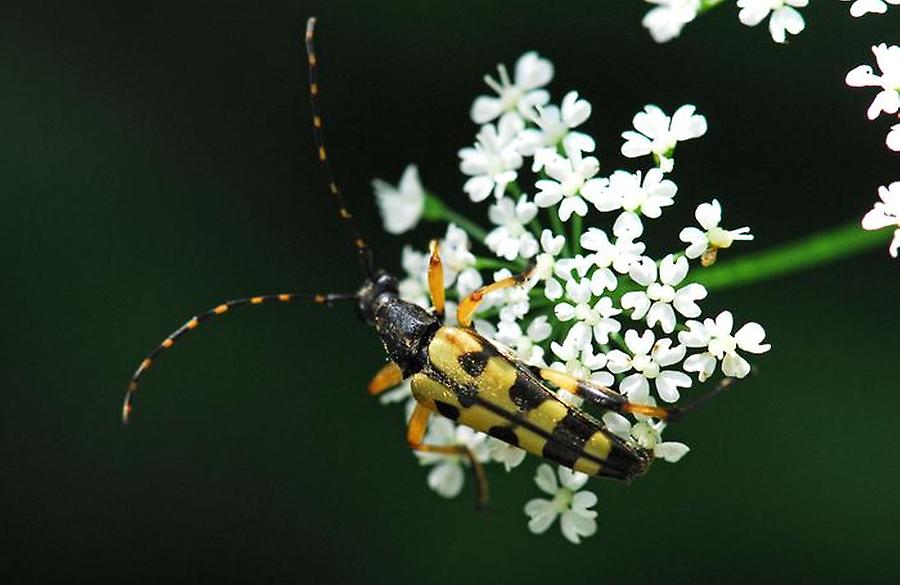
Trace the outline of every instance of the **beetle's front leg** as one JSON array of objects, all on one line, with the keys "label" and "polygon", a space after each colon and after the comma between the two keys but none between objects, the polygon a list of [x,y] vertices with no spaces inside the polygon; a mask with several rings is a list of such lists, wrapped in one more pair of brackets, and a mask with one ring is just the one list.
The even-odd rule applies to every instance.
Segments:
[{"label": "beetle's front leg", "polygon": [[430,256],[427,276],[429,288],[429,291],[436,316],[443,322],[445,311],[445,293],[442,262],[439,253],[439,244],[437,240],[431,240],[430,245]]},{"label": "beetle's front leg", "polygon": [[461,300],[458,307],[457,319],[461,327],[470,327],[475,311],[487,294],[504,289],[524,285],[533,272],[535,265],[532,263],[521,273],[502,279],[490,284],[483,286]]},{"label": "beetle's front leg", "polygon": [[403,380],[403,373],[399,366],[393,362],[389,362],[378,371],[373,377],[369,383],[367,388],[369,393],[374,396],[382,393],[400,384]]}]

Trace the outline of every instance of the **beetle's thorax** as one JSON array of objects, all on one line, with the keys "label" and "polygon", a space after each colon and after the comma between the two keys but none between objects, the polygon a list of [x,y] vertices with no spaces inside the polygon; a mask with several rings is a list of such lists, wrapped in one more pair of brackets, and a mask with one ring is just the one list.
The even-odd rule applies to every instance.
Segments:
[{"label": "beetle's thorax", "polygon": [[435,332],[441,325],[440,321],[431,313],[419,306],[399,299],[397,280],[387,272],[380,272],[371,279],[367,279],[358,293],[360,314],[365,321],[376,329],[391,360],[395,362],[407,376],[419,371],[423,366],[425,359],[425,348]]}]

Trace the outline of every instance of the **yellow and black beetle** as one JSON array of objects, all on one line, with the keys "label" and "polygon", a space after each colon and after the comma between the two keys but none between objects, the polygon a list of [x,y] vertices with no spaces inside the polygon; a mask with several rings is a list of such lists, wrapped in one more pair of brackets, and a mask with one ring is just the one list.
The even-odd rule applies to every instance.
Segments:
[{"label": "yellow and black beetle", "polygon": [[476,332],[471,326],[473,314],[484,297],[494,291],[526,283],[529,270],[482,287],[459,302],[457,326],[444,325],[445,298],[442,267],[437,242],[432,241],[428,280],[434,310],[429,311],[399,298],[397,279],[386,272],[374,270],[371,251],[356,227],[328,163],[322,133],[323,123],[318,104],[317,60],[313,42],[315,19],[310,17],[306,30],[310,97],[318,157],[327,175],[329,190],[337,203],[339,218],[351,236],[366,277],[356,294],[268,294],[227,301],[188,320],[143,360],[132,376],[123,406],[123,421],[128,421],[139,382],[158,355],[205,320],[240,306],[304,300],[327,305],[339,301],[355,301],[361,319],[375,328],[391,361],[376,374],[369,385],[370,394],[379,394],[409,377],[417,404],[408,424],[407,439],[412,450],[467,456],[477,477],[479,504],[487,500],[487,486],[481,465],[464,445],[431,445],[423,443],[429,416],[436,413],[566,467],[592,475],[628,481],[646,472],[653,458],[652,452],[607,430],[601,421],[560,399],[550,386],[575,394],[605,410],[675,420],[724,389],[731,380],[726,378],[719,386],[687,407],[666,408],[636,404],[610,389],[554,370],[526,365],[501,346]]}]

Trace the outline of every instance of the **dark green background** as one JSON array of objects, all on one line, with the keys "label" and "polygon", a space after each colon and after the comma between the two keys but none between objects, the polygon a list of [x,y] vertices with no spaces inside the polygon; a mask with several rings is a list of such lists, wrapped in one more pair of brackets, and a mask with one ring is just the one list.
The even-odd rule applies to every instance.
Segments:
[{"label": "dark green background", "polygon": [[870,44],[897,40],[899,12],[851,21],[846,3],[818,2],[804,11],[809,29],[786,46],[774,45],[765,29],[740,26],[734,6],[723,7],[689,25],[682,40],[657,47],[640,24],[643,2],[223,2],[173,4],[112,2],[6,4],[0,17],[0,214],[5,290],[2,411],[2,581],[264,581],[418,583],[816,582],[898,580],[898,306],[898,263],[884,249],[805,273],[709,297],[707,314],[726,308],[764,324],[774,350],[759,360],[760,374],[669,434],[694,446],[679,466],[660,465],[631,487],[598,481],[600,534],[575,548],[553,530],[540,538],[528,533],[522,506],[538,493],[531,480],[534,459],[510,477],[492,468],[493,506],[484,515],[473,512],[469,488],[458,500],[444,501],[426,489],[425,474],[405,447],[400,407],[384,408],[365,394],[363,385],[384,359],[376,339],[347,308],[269,307],[229,315],[179,347],[148,376],[133,426],[122,428],[118,412],[126,379],[143,354],[188,316],[226,298],[282,289],[351,291],[360,280],[315,166],[300,45],[302,19],[319,15],[321,75],[330,151],[356,215],[386,268],[398,270],[402,243],[424,244],[437,228],[427,225],[400,239],[382,234],[368,183],[373,176],[396,180],[407,162],[418,162],[425,183],[483,222],[483,210],[464,201],[455,152],[475,135],[467,110],[494,65],[534,48],[556,62],[555,97],[574,87],[595,105],[589,129],[598,139],[605,172],[622,165],[619,134],[646,102],[669,109],[691,101],[710,119],[708,136],[678,148],[678,205],[653,229],[655,250],[670,246],[698,203],[717,195],[725,204],[727,226],[752,225],[758,250],[862,216],[875,200],[877,186],[898,179],[898,158],[884,147],[888,118],[869,123],[863,114],[875,92],[844,87],[845,71],[872,59]]}]

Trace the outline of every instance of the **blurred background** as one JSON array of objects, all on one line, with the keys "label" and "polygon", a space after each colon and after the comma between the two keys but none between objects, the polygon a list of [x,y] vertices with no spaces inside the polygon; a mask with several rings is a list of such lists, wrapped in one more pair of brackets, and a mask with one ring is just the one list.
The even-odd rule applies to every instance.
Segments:
[{"label": "blurred background", "polygon": [[382,232],[369,183],[374,176],[396,182],[407,162],[417,162],[426,185],[484,224],[484,211],[462,196],[456,151],[474,140],[468,110],[474,97],[487,91],[480,78],[532,48],[555,62],[554,100],[574,87],[595,106],[587,130],[597,137],[603,169],[638,167],[619,156],[620,134],[647,102],[668,110],[693,102],[709,121],[708,135],[678,148],[678,203],[653,232],[660,246],[671,245],[699,202],[720,197],[728,226],[752,225],[756,251],[861,217],[875,203],[877,187],[898,179],[898,159],[883,146],[889,120],[867,121],[864,112],[876,92],[846,88],[844,73],[873,59],[870,45],[896,39],[900,11],[851,21],[844,2],[818,2],[803,11],[808,29],[785,46],[774,45],[765,27],[742,27],[735,6],[721,7],[695,21],[671,44],[656,46],[639,22],[650,5],[632,1],[519,2],[271,1],[255,5],[220,0],[167,3],[77,2],[5,3],[0,20],[0,228],[5,278],[4,381],[0,399],[3,582],[217,581],[410,583],[683,582],[874,582],[900,578],[896,555],[898,520],[898,265],[885,248],[794,276],[709,296],[707,315],[729,307],[740,321],[762,322],[774,349],[757,361],[760,373],[669,434],[694,448],[680,465],[661,464],[632,486],[597,481],[600,534],[575,548],[554,529],[538,538],[527,531],[523,505],[539,493],[532,481],[535,459],[510,476],[491,468],[493,504],[487,513],[475,513],[470,482],[460,499],[444,501],[426,488],[425,473],[406,448],[401,407],[385,408],[365,394],[365,383],[385,359],[376,339],[347,307],[277,306],[237,312],[208,326],[161,361],[146,379],[132,426],[123,428],[118,417],[126,381],[143,355],[186,318],[227,298],[280,289],[353,291],[360,279],[315,165],[300,30],[306,16],[318,14],[322,92],[329,151],[350,203],[382,266],[399,272],[403,244],[423,245],[441,229],[432,223],[400,238]]}]

